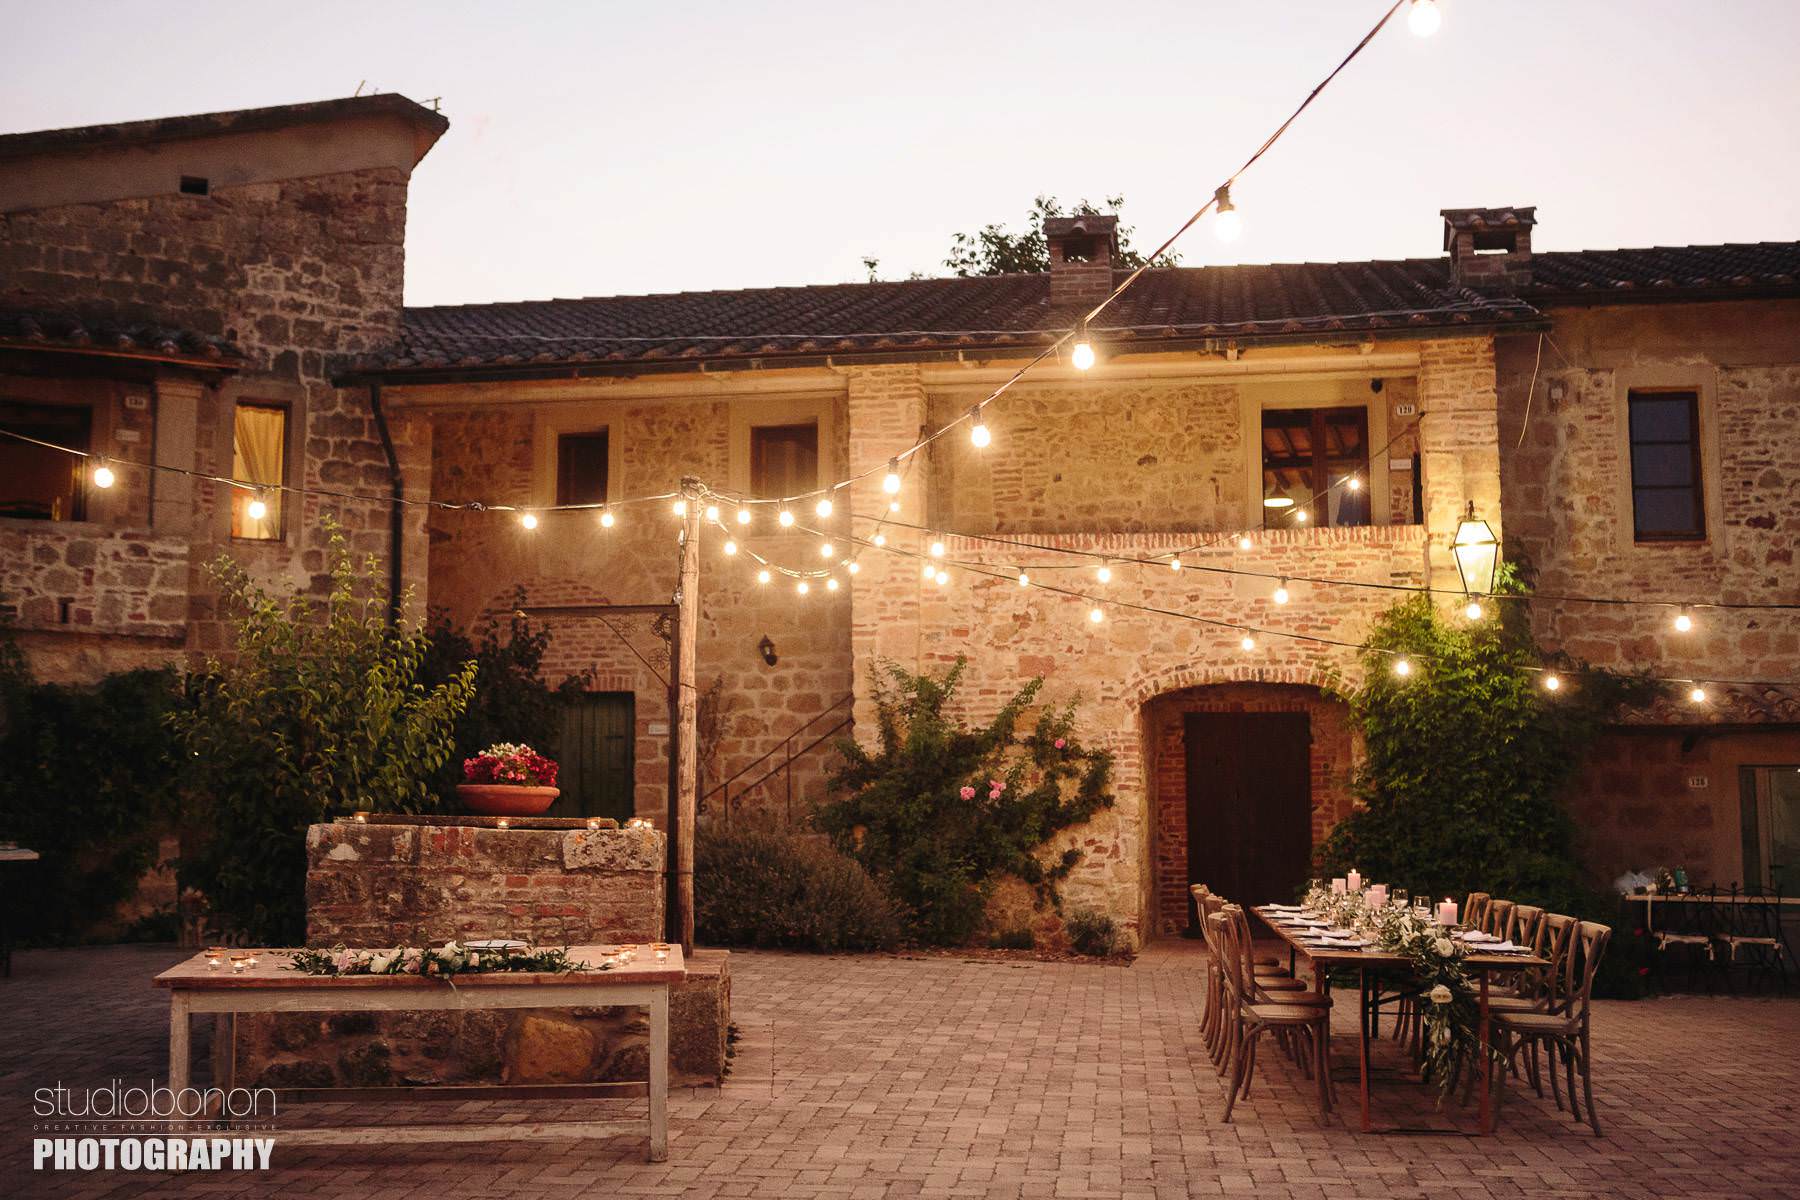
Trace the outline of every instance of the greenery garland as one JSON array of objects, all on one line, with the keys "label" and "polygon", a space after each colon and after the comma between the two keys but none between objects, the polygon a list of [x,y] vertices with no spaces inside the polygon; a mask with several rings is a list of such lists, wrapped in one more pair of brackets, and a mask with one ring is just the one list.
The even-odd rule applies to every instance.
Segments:
[{"label": "greenery garland", "polygon": [[451,941],[440,947],[400,947],[376,950],[351,950],[340,944],[328,949],[307,948],[292,953],[289,968],[311,975],[336,976],[409,974],[447,979],[461,974],[514,973],[563,973],[613,969],[610,959],[591,966],[571,959],[566,947],[492,951],[475,951]]}]

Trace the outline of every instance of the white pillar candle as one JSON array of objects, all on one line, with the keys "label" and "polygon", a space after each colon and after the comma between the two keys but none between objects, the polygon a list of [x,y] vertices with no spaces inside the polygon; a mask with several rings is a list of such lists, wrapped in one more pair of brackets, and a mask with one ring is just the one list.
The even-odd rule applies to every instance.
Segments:
[{"label": "white pillar candle", "polygon": [[1354,893],[1362,890],[1362,877],[1358,871],[1351,869],[1348,873],[1346,879],[1348,891]]},{"label": "white pillar candle", "polygon": [[1331,881],[1331,890],[1334,895],[1342,895],[1346,893],[1346,879],[1342,877],[1334,877]]},{"label": "white pillar candle", "polygon": [[1453,900],[1447,897],[1438,907],[1438,923],[1445,926],[1455,926],[1458,922],[1458,904]]}]

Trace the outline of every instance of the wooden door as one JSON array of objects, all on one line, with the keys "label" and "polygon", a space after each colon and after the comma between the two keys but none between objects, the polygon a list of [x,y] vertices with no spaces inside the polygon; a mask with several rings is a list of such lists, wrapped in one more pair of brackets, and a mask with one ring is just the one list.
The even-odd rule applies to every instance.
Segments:
[{"label": "wooden door", "polygon": [[634,759],[635,731],[634,694],[628,693],[588,693],[573,700],[564,709],[558,750],[560,795],[550,815],[566,817],[610,817],[622,822],[634,815]]},{"label": "wooden door", "polygon": [[[1188,881],[1207,884],[1214,892],[1243,905],[1292,901],[1307,878],[1311,852],[1310,720],[1305,713],[1191,713],[1185,719],[1188,856]],[[1196,919],[1190,902],[1190,924]]]}]

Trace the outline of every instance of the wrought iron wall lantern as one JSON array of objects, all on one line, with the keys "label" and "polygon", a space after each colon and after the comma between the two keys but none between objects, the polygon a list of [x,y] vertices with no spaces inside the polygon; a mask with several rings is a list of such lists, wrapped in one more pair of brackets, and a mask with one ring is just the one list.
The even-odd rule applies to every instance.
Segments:
[{"label": "wrought iron wall lantern", "polygon": [[1493,592],[1499,557],[1499,544],[1490,525],[1477,517],[1473,501],[1469,501],[1465,516],[1459,524],[1453,540],[1452,550],[1465,592],[1472,595],[1487,595]]}]

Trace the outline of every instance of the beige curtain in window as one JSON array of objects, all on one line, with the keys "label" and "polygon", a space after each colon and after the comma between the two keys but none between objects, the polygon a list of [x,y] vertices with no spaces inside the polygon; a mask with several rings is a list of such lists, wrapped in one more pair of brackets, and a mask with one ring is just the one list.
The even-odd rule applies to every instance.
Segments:
[{"label": "beige curtain in window", "polygon": [[[233,478],[276,486],[284,481],[286,425],[286,409],[259,405],[238,404],[235,416]],[[249,506],[258,497],[253,493],[235,487],[232,491],[232,537],[267,540],[280,538],[282,525],[282,493],[272,491],[261,494],[267,510],[259,521],[249,515]]]}]

